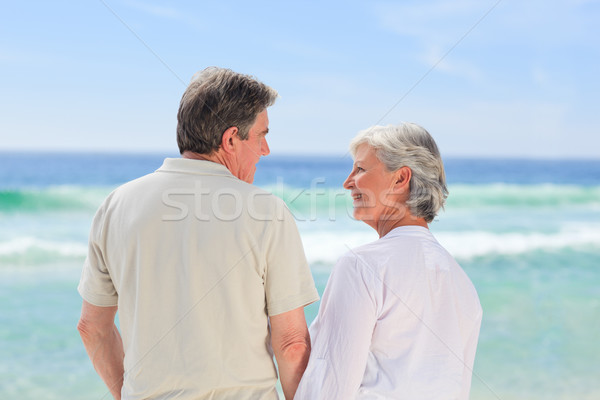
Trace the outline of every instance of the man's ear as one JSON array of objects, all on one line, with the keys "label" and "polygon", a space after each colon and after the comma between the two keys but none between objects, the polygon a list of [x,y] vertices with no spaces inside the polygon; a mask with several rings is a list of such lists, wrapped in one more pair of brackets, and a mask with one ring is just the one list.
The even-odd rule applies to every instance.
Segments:
[{"label": "man's ear", "polygon": [[394,176],[395,181],[394,186],[394,191],[398,193],[410,193],[410,181],[412,176],[412,172],[410,168],[405,166],[397,170]]},{"label": "man's ear", "polygon": [[223,133],[221,147],[225,153],[231,153],[234,151],[235,147],[235,136],[237,136],[238,131],[238,127],[230,127]]}]

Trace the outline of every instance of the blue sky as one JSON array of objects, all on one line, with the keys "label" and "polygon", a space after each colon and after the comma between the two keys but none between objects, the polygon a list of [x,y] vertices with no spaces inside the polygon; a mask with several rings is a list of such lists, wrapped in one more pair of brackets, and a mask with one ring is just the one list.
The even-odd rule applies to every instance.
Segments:
[{"label": "blue sky", "polygon": [[517,1],[513,0],[382,1],[287,2],[261,1],[186,2],[105,0],[101,1],[41,1],[3,2],[0,11],[0,150],[122,151],[176,153],[175,134],[177,105],[186,86],[194,72],[212,64],[251,74],[278,90],[281,97],[269,111],[271,123],[270,143],[272,154],[298,153],[343,154],[355,132],[372,125],[411,121],[422,125],[432,133],[445,156],[600,158],[600,26],[600,0]]}]

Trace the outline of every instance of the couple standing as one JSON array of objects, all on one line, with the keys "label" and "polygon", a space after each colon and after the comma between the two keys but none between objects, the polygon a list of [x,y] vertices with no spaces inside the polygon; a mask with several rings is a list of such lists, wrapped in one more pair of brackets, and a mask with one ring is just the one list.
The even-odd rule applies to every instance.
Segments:
[{"label": "couple standing", "polygon": [[[355,218],[376,229],[381,239],[348,252],[335,265],[325,290],[318,315],[308,332],[303,308],[319,299],[293,217],[280,199],[252,185],[258,159],[269,153],[267,108],[274,103],[278,92],[251,77],[213,66],[196,75],[183,95],[178,114],[177,141],[182,158],[166,159],[158,171],[125,184],[110,194],[95,215],[90,234],[89,250],[78,289],[84,300],[78,329],[92,363],[116,399],[276,399],[277,370],[286,399],[467,399],[482,313],[477,294],[465,273],[429,232],[428,227],[447,197],[443,164],[435,142],[425,130],[414,124],[370,128],[359,133],[350,146],[355,165],[343,186],[352,193]],[[113,321],[119,310],[120,333]]]}]

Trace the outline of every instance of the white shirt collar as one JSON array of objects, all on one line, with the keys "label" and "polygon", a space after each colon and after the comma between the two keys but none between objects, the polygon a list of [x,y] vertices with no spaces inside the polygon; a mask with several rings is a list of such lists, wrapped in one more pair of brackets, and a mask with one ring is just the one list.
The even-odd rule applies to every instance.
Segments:
[{"label": "white shirt collar", "polygon": [[237,179],[231,173],[224,165],[206,160],[202,160],[182,158],[166,158],[161,166],[156,172],[176,172],[193,174],[204,175],[211,175],[226,176]]},{"label": "white shirt collar", "polygon": [[404,226],[396,227],[386,234],[380,239],[394,237],[407,234],[416,235],[422,235],[428,237],[433,237],[429,229],[421,226],[415,225],[406,225]]}]

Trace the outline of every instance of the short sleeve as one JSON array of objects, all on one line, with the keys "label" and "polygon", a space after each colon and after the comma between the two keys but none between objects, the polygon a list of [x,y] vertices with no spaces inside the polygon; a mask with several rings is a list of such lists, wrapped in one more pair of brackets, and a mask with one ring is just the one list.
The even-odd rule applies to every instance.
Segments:
[{"label": "short sleeve", "polygon": [[319,314],[311,326],[310,330],[312,347],[310,359],[295,396],[295,400],[338,399],[355,399],[362,382],[369,354],[373,332],[377,319],[377,307],[372,291],[374,284],[374,272],[358,260],[356,255],[346,255],[336,264],[331,274],[320,305]]},{"label": "short sleeve", "polygon": [[105,262],[104,251],[104,244],[105,242],[103,232],[104,228],[106,204],[105,202],[100,208],[95,215],[90,232],[88,248],[88,253],[84,264],[80,281],[78,287],[78,291],[84,300],[96,306],[105,307],[114,306],[118,304],[118,295]]},{"label": "short sleeve", "polygon": [[305,255],[301,239],[292,214],[281,200],[277,199],[282,212],[271,223],[270,230],[265,245],[266,262],[265,275],[265,289],[268,315],[277,315],[312,303],[320,299]]}]

